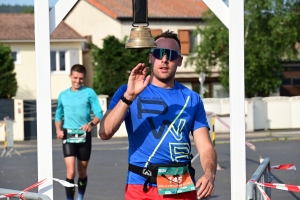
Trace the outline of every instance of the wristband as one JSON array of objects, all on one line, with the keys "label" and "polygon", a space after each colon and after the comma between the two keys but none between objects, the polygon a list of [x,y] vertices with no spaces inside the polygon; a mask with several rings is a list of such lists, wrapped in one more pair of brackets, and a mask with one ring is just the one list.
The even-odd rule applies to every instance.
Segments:
[{"label": "wristband", "polygon": [[90,124],[92,127],[96,125],[91,121],[92,122],[87,123]]},{"label": "wristband", "polygon": [[125,98],[123,94],[120,99],[126,104],[129,105],[131,105],[133,101],[131,101]]}]

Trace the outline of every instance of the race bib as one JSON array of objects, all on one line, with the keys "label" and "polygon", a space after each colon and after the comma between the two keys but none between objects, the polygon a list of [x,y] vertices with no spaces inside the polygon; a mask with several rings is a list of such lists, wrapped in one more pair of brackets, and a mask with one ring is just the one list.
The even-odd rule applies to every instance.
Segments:
[{"label": "race bib", "polygon": [[66,143],[85,143],[86,141],[86,131],[84,131],[80,129],[67,129],[67,132]]},{"label": "race bib", "polygon": [[158,168],[157,181],[158,193],[161,195],[166,195],[175,194],[192,191],[196,189],[189,172],[188,167],[189,166],[184,166],[182,167],[160,167]]}]

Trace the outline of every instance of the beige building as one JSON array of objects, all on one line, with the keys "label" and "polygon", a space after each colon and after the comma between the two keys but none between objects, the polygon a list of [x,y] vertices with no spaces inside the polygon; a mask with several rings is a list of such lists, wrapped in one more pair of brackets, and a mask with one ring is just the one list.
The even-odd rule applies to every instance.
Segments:
[{"label": "beige building", "polygon": [[[16,76],[18,87],[16,97],[23,99],[36,99],[36,71],[35,56],[34,14],[0,14],[0,43],[4,45],[10,46],[14,60]],[[68,76],[72,65],[78,63],[83,63],[83,56],[82,44],[87,40],[62,21],[50,36],[50,47],[51,69],[49,69],[49,73],[51,73],[51,79],[52,99],[57,99],[60,92],[70,86],[70,80]]]},{"label": "beige building", "polygon": [[[103,43],[103,39],[109,35],[113,35],[121,40],[126,36],[129,36],[132,26],[133,21],[132,12],[132,1],[124,0],[80,0],[77,3],[65,18],[65,23],[99,47],[101,48]],[[148,17],[149,27],[152,32],[152,36],[155,36],[167,30],[171,30],[178,34],[182,44],[182,53],[185,62],[186,56],[189,54],[196,43],[201,41],[200,36],[193,36],[192,32],[195,30],[197,25],[204,26],[204,24],[201,16],[204,11],[208,10],[208,8],[202,1],[192,0],[177,1],[173,0],[148,0]],[[196,91],[199,91],[199,74],[195,72],[195,66],[179,67],[176,75],[176,79],[188,87]],[[222,92],[223,88],[217,78],[218,74],[216,71],[211,77],[206,77],[204,86],[206,89],[208,97],[225,97]],[[86,54],[86,58],[84,62],[85,65],[91,65],[91,61]]]}]

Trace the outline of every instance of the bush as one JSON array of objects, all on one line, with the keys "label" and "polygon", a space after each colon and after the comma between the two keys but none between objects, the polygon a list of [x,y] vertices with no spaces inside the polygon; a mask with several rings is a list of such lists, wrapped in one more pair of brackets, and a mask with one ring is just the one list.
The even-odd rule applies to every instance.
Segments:
[{"label": "bush", "polygon": [[14,72],[14,65],[13,56],[12,58],[10,47],[6,46],[4,46],[0,44],[0,86],[1,84],[0,91],[0,98],[9,98],[14,97],[17,91],[17,86],[16,75]]}]

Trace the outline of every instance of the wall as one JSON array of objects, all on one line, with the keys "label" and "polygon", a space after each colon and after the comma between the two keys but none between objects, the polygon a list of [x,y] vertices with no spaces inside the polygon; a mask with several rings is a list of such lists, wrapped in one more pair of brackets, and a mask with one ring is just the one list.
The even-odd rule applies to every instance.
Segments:
[{"label": "wall", "polygon": [[[30,43],[20,43],[4,44],[10,46],[12,50],[16,50],[20,51],[20,61],[17,63],[15,63],[15,69],[18,86],[16,97],[24,99],[36,99],[36,77],[35,54],[34,43],[32,42]],[[66,88],[70,87],[70,80],[68,76],[69,74],[69,69],[65,72],[53,72],[51,75],[51,83],[52,99],[57,99],[60,92]],[[51,50],[67,50],[71,49],[78,52],[78,58],[77,62],[82,63],[82,59],[81,42],[67,42],[69,43],[61,42],[57,43],[51,42],[50,46]],[[69,65],[75,64],[69,58]]]},{"label": "wall", "polygon": [[34,43],[32,42],[30,43],[19,43],[15,44],[15,43],[10,45],[12,50],[18,50],[20,53],[20,62],[16,63],[15,64],[16,79],[17,79],[18,88],[16,96],[21,98],[28,99],[32,99],[36,98],[36,79],[35,60],[35,56]]},{"label": "wall", "polygon": [[[51,46],[51,50],[65,50],[69,52],[66,55],[66,64],[67,64],[65,72],[52,72],[51,75],[51,93],[52,99],[58,99],[59,93],[64,90],[70,87],[71,86],[71,82],[69,77],[70,71],[70,69],[73,65],[78,63],[81,64],[83,63],[81,44],[80,42],[66,43],[61,42],[53,43],[52,41]],[[68,57],[72,51],[77,51],[78,53],[78,59],[72,60],[71,57]]]},{"label": "wall", "polygon": [[[256,130],[281,129],[287,129],[300,128],[299,118],[300,120],[300,95],[295,97],[266,97],[268,98],[257,97],[249,99],[245,99],[245,124],[241,124],[245,126],[246,132],[251,132]],[[215,133],[229,132],[229,128],[225,126],[230,126],[230,105],[229,98],[218,99],[216,98],[204,98],[203,101],[205,109],[208,114],[213,113],[217,116],[215,122]],[[14,100],[15,116],[13,129],[15,142],[24,140],[24,121],[23,100],[15,98]],[[102,108],[104,114],[107,110],[108,104],[107,100],[108,95],[98,95],[99,102]],[[114,137],[127,137],[127,132],[125,127],[125,123],[122,123],[120,128],[116,133]],[[4,125],[1,126],[2,120],[0,123],[0,141],[4,141]],[[96,130],[99,130],[99,124]]]},{"label": "wall", "polygon": [[[284,97],[280,96],[278,97],[268,97],[264,98],[260,97],[256,97],[249,99],[245,99],[245,124],[246,132],[251,132],[256,130],[283,129],[287,129],[300,128],[299,117],[300,119],[300,96],[290,97]],[[203,100],[206,111],[215,113],[222,120],[228,125],[230,125],[230,107],[228,98],[220,99],[216,99],[204,98]],[[228,128],[218,120],[216,120],[215,127],[216,132],[229,132]]]},{"label": "wall", "polygon": [[99,10],[87,2],[85,1],[79,1],[76,5],[64,20],[66,24],[67,24],[83,36],[87,36],[92,35],[92,42],[99,47],[102,48],[103,43],[103,39],[109,35],[113,35],[121,40],[121,26],[120,22],[112,18]]},{"label": "wall", "polygon": [[[64,20],[67,24],[83,36],[92,35],[92,42],[100,48],[102,48],[103,44],[103,39],[109,35],[113,35],[122,41],[125,36],[129,36],[132,28],[132,21],[129,20],[125,21],[120,21],[113,18],[109,16],[87,2],[85,1],[79,1],[77,5],[73,9]],[[149,29],[161,29],[162,31],[171,30],[176,33],[180,30],[192,30],[196,29],[196,25],[203,25],[198,21],[190,21],[184,20],[180,21],[176,21],[164,20],[166,21],[149,20]],[[185,77],[189,78],[193,77],[198,78],[199,76],[195,71],[195,66],[187,66],[186,69],[183,65],[177,69],[176,78],[181,77]],[[183,62],[184,63],[186,59],[186,56],[182,56],[184,57]]]},{"label": "wall", "polygon": [[267,120],[267,129],[283,129],[296,128],[300,128],[300,122],[299,124],[300,114],[300,96],[296,96],[292,97],[271,97],[263,98],[263,101],[266,102]]}]

